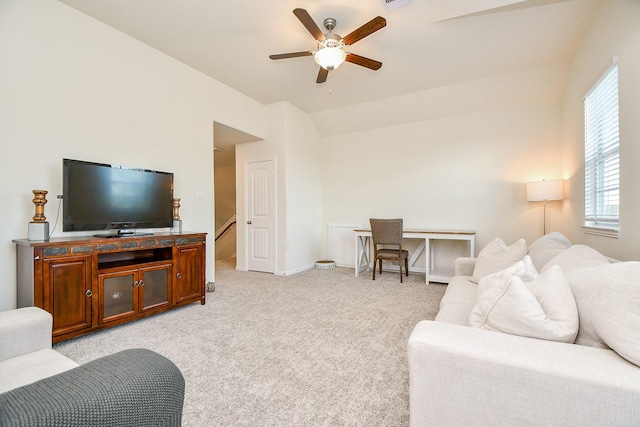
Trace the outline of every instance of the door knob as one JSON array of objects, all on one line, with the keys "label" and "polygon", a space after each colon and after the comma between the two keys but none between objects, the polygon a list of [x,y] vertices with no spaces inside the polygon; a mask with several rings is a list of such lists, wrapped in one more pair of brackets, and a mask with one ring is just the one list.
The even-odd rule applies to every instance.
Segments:
[{"label": "door knob", "polygon": [[251,225],[252,223],[252,221],[247,221],[247,224]]}]

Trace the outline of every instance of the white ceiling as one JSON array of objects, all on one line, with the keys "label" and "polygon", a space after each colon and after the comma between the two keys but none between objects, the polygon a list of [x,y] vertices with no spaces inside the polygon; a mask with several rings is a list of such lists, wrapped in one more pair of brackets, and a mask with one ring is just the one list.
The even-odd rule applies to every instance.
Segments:
[{"label": "white ceiling", "polygon": [[[279,0],[275,1],[249,0],[59,0],[68,5],[128,34],[264,104],[287,101],[310,114],[331,109],[439,87],[465,81],[569,60],[601,0],[412,0],[408,5],[388,11],[384,0]],[[311,56],[274,61],[267,58],[271,54],[315,50],[316,42],[292,12],[294,8],[305,8],[321,29],[324,18],[333,17],[338,21],[334,33],[344,36],[376,16],[383,16],[387,21],[386,27],[356,43],[346,50],[384,63],[380,71],[373,71],[347,62],[330,74],[326,84],[315,84],[318,68]]]}]

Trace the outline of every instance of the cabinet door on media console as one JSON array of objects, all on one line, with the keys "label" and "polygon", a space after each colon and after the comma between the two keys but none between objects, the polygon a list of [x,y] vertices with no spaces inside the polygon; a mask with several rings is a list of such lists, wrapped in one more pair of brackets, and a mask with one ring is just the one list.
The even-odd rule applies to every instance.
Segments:
[{"label": "cabinet door on media console", "polygon": [[72,256],[60,258],[45,258],[42,262],[42,274],[43,308],[53,315],[53,336],[81,330],[91,328],[92,324],[92,283],[91,276],[92,256]]},{"label": "cabinet door on media console", "polygon": [[140,280],[140,311],[146,311],[169,305],[172,301],[170,292],[173,287],[169,285],[172,278],[172,266],[168,265],[163,266],[151,267],[141,269],[139,274]]},{"label": "cabinet door on media console", "polygon": [[175,267],[175,281],[176,303],[189,300],[194,301],[200,298],[204,305],[204,261],[204,248],[202,244],[194,245],[178,246],[176,249],[177,253]]},{"label": "cabinet door on media console", "polygon": [[123,269],[111,272],[106,272],[99,274],[99,315],[101,323],[109,322],[147,311],[166,306],[171,304],[170,288],[171,268],[170,264],[159,265],[139,268]]}]

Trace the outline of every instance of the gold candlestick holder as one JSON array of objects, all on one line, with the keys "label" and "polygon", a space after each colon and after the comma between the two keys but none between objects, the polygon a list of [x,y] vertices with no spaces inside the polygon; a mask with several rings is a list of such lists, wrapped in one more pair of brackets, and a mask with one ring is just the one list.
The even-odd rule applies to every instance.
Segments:
[{"label": "gold candlestick holder", "polygon": [[34,197],[32,201],[35,206],[35,214],[32,219],[34,220],[28,224],[28,239],[33,240],[44,241],[49,240],[49,224],[46,220],[46,216],[44,214],[44,206],[47,202],[46,196],[49,192],[45,190],[32,190]]},{"label": "gold candlestick holder", "polygon": [[181,233],[182,231],[182,220],[181,220],[179,212],[181,198],[175,198],[174,197],[172,206],[173,210],[173,214],[172,218],[173,220],[173,224],[171,230],[171,232],[177,233]]},{"label": "gold candlestick holder", "polygon": [[173,201],[173,220],[175,221],[180,220],[179,209],[181,205],[180,204],[181,199],[179,198],[174,198]]},{"label": "gold candlestick holder", "polygon": [[46,218],[44,214],[44,205],[47,203],[46,196],[49,192],[45,190],[33,190],[34,198],[32,201],[35,205],[35,214],[33,218],[33,222],[45,222]]}]

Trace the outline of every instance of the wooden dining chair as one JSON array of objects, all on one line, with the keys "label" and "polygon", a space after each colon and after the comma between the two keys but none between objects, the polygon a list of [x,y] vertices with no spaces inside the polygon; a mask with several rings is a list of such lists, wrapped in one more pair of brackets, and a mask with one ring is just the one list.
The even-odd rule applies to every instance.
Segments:
[{"label": "wooden dining chair", "polygon": [[400,269],[400,282],[403,283],[402,270],[402,266],[404,262],[406,276],[408,277],[408,251],[402,249],[403,219],[382,219],[370,218],[370,223],[372,234],[374,253],[373,280],[375,280],[376,268],[379,262],[379,273],[382,274],[382,260],[397,261]]}]

